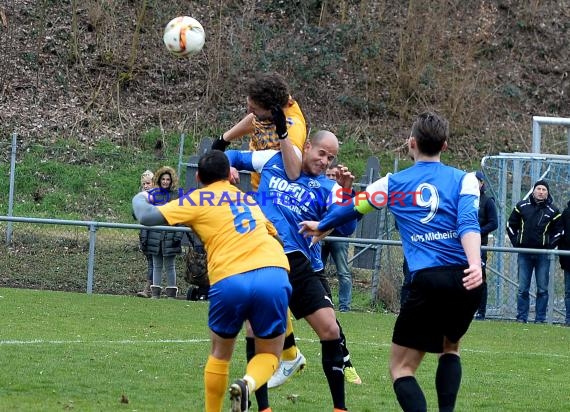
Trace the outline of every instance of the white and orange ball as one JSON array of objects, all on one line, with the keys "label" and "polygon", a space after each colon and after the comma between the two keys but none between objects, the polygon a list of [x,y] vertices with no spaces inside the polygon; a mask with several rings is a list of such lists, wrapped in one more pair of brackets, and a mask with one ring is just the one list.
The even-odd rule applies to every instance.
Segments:
[{"label": "white and orange ball", "polygon": [[182,57],[197,53],[202,49],[205,42],[205,33],[201,24],[194,18],[187,16],[182,16],[172,19],[166,26],[164,32],[163,40],[168,50],[175,55]]}]

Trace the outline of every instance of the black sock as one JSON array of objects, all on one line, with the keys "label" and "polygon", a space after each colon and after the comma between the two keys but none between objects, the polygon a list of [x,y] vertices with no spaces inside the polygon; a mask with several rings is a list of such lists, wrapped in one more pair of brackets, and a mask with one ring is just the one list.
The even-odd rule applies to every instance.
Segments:
[{"label": "black sock", "polygon": [[423,412],[427,411],[427,403],[424,395],[419,385],[414,376],[406,376],[396,379],[393,384],[393,387],[399,403],[404,412]]},{"label": "black sock", "polygon": [[343,332],[343,330],[337,318],[337,324],[339,328],[340,334],[341,346],[343,354],[344,367],[351,367],[353,366],[350,359],[350,354],[346,344],[346,338]]},{"label": "black sock", "polygon": [[289,349],[290,348],[296,345],[295,337],[293,332],[290,333],[290,334],[286,336],[284,341],[283,350]]},{"label": "black sock", "polygon": [[452,412],[454,409],[461,381],[462,371],[460,359],[458,355],[450,353],[442,355],[439,360],[435,381],[438,398],[439,410],[441,412]]},{"label": "black sock", "polygon": [[[255,394],[256,400],[258,405],[258,409],[262,410],[270,407],[269,406],[268,391],[267,384],[264,385],[256,389]],[[255,353],[255,343],[254,338],[246,337],[246,358],[248,362],[254,357]]]},{"label": "black sock", "polygon": [[321,341],[322,351],[322,364],[324,372],[328,382],[332,397],[334,407],[340,409],[346,409],[345,402],[344,382],[343,363],[343,355],[340,343],[340,339],[325,341]]}]

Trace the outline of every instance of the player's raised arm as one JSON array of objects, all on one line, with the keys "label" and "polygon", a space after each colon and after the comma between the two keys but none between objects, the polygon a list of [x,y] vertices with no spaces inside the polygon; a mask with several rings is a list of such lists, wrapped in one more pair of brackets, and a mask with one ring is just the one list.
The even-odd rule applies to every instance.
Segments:
[{"label": "player's raised arm", "polygon": [[288,179],[295,180],[300,176],[302,163],[302,154],[298,148],[294,146],[288,137],[288,133],[285,114],[282,108],[276,105],[272,110],[273,121],[276,127],[276,132],[279,139],[280,149],[282,153],[285,169]]}]

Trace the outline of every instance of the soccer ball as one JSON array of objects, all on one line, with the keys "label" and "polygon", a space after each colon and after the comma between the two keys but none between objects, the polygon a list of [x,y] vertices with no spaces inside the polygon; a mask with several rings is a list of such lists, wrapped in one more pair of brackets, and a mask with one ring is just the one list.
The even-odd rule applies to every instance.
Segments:
[{"label": "soccer ball", "polygon": [[166,26],[164,32],[163,40],[168,50],[176,56],[183,57],[199,52],[202,48],[205,42],[205,33],[201,24],[194,18],[187,16],[173,18]]}]

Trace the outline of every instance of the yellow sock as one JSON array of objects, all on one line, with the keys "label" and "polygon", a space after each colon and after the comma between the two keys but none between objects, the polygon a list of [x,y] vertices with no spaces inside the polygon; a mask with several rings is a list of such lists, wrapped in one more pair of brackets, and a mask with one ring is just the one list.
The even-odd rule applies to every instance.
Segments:
[{"label": "yellow sock", "polygon": [[297,356],[297,347],[295,346],[293,346],[289,348],[283,350],[281,357],[282,360],[289,361],[295,360]]},{"label": "yellow sock", "polygon": [[[293,326],[291,317],[292,315],[289,309],[288,310],[287,323],[285,335],[285,346],[281,355],[281,359],[288,361],[294,360],[297,356],[297,348],[294,342],[294,338],[290,337],[293,333]],[[290,342],[290,346],[288,346],[287,342]]]},{"label": "yellow sock", "polygon": [[222,408],[224,396],[226,393],[229,380],[229,363],[230,362],[218,359],[210,355],[206,364],[204,371],[205,395],[205,408],[206,412],[220,412]]},{"label": "yellow sock", "polygon": [[272,376],[278,365],[279,359],[274,354],[266,353],[259,353],[252,358],[247,365],[245,379],[248,383],[248,388],[251,394],[259,387],[266,383],[270,378]]}]

